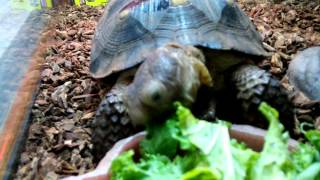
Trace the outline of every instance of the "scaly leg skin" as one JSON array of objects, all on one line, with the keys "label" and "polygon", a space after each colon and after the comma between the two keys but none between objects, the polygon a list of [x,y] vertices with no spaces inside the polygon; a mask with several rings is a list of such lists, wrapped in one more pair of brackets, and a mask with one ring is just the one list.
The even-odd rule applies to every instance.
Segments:
[{"label": "scaly leg skin", "polygon": [[[266,128],[267,122],[261,116],[257,109],[260,103],[264,101],[268,103],[279,111],[280,119],[282,123],[285,127],[289,131],[291,135],[294,135],[295,124],[294,117],[294,106],[290,101],[287,93],[278,80],[273,77],[270,73],[257,67],[253,65],[243,65],[235,69],[236,70],[231,74],[230,81],[230,89],[232,89],[236,96],[237,102],[242,106],[242,110],[245,114],[243,116],[245,120],[253,121],[257,124],[263,124]],[[261,122],[257,122],[258,119]]]},{"label": "scaly leg skin", "polygon": [[93,151],[94,159],[97,163],[113,145],[119,140],[127,137],[137,132],[137,128],[132,125],[129,119],[126,108],[123,103],[121,94],[124,88],[128,87],[126,85],[118,84],[110,90],[106,95],[99,107],[92,125],[92,133]]}]

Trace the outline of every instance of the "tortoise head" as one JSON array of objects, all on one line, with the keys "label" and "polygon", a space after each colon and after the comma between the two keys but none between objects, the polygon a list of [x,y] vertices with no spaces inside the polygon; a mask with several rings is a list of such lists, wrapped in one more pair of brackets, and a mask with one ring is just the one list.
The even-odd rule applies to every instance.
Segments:
[{"label": "tortoise head", "polygon": [[205,59],[201,51],[193,47],[187,46],[183,46],[176,44],[169,44],[165,46],[157,49],[146,56],[144,62],[137,71],[133,81],[128,87],[126,93],[126,104],[128,109],[128,113],[133,123],[139,125],[148,123],[151,120],[156,120],[162,113],[167,112],[171,109],[174,101],[181,101],[184,105],[189,106],[194,102],[199,88],[202,83],[211,87],[212,83],[211,77],[204,63]]}]

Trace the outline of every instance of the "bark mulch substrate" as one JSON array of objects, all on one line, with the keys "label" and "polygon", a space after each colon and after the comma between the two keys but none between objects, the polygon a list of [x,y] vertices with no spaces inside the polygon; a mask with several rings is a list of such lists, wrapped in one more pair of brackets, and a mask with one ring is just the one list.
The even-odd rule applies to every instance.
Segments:
[{"label": "bark mulch substrate", "polygon": [[91,78],[88,70],[91,46],[91,42],[97,21],[103,12],[103,8],[92,8],[88,7],[76,8],[71,7],[62,10],[52,11],[53,16],[52,21],[53,25],[52,32],[55,44],[48,48],[46,56],[43,63],[43,69],[41,76],[40,88],[32,109],[32,125],[30,126],[28,138],[26,143],[25,150],[21,155],[20,164],[16,178],[19,179],[56,179],[61,175],[65,176],[70,175],[81,174],[94,168],[91,151],[92,145],[90,141],[91,134],[90,129],[90,123],[95,115],[95,111],[103,95],[108,88],[99,84],[95,79]]},{"label": "bark mulch substrate", "polygon": [[[90,123],[93,119],[99,102],[109,87],[106,83],[99,82],[90,77],[88,70],[91,41],[97,21],[103,12],[103,8],[80,7],[82,8],[68,8],[63,11],[57,11],[53,12],[56,22],[54,32],[56,44],[48,49],[44,62],[39,93],[32,109],[32,118],[33,122],[30,128],[25,150],[21,155],[21,162],[16,177],[18,179],[56,179],[60,177],[85,173],[93,169],[95,165],[92,161],[90,131]],[[252,19],[263,36],[266,49],[275,52],[272,58],[266,60],[260,65],[269,70],[286,84],[284,77],[288,64],[296,52],[310,46],[320,45],[320,5],[315,3],[301,4],[246,4],[240,5]],[[314,109],[316,105],[308,103],[306,108],[299,111],[298,118],[306,118],[314,122],[317,116]]]}]

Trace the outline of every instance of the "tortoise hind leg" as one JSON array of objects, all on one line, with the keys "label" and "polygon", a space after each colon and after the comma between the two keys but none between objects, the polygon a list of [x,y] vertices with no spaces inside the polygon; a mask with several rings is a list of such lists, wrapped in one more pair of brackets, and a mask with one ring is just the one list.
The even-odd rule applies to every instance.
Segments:
[{"label": "tortoise hind leg", "polygon": [[293,135],[295,135],[293,131],[295,127],[294,114],[294,107],[287,93],[278,80],[273,77],[270,73],[253,65],[243,65],[236,68],[235,71],[231,74],[230,81],[230,88],[236,96],[237,103],[240,104],[245,114],[243,115],[245,120],[255,121],[255,125],[258,118],[261,122],[258,122],[266,126],[266,121],[262,119],[260,114],[257,110],[259,105],[263,100],[278,110],[279,112],[281,122],[282,122],[287,130]]},{"label": "tortoise hind leg", "polygon": [[119,140],[134,134],[137,130],[131,123],[127,114],[127,112],[122,99],[121,95],[122,89],[118,87],[120,86],[116,86],[108,92],[103,100],[100,104],[96,114],[96,116],[92,124],[92,135],[93,151],[94,159],[97,163],[113,145]]}]

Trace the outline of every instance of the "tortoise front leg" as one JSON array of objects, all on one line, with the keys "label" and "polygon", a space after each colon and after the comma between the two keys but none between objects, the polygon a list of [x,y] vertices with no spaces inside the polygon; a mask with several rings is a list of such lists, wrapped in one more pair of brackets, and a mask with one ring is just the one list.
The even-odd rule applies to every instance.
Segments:
[{"label": "tortoise front leg", "polygon": [[92,124],[92,134],[93,152],[95,160],[98,162],[113,145],[119,140],[129,136],[137,132],[138,128],[132,125],[128,115],[126,106],[124,104],[123,94],[128,85],[128,81],[122,76],[122,78],[120,77],[116,84],[105,96],[105,97],[100,104],[95,117]]},{"label": "tortoise front leg", "polygon": [[245,120],[249,120],[257,122],[259,118],[263,121],[259,123],[265,125],[268,123],[261,116],[257,109],[260,103],[264,101],[268,103],[279,111],[280,119],[283,124],[287,130],[291,131],[292,136],[295,127],[294,118],[294,108],[292,102],[290,102],[288,94],[277,79],[276,79],[268,72],[256,66],[247,64],[237,67],[231,75],[229,83],[229,87],[234,93],[235,98],[242,108],[243,114]]}]

